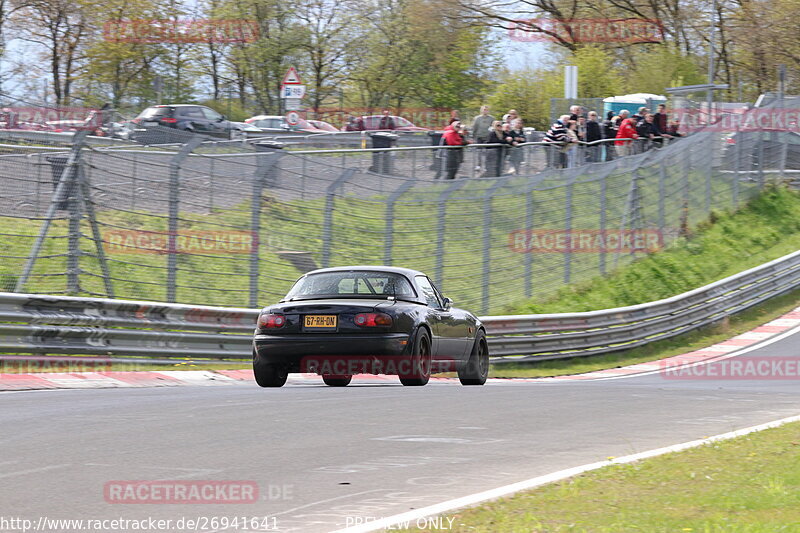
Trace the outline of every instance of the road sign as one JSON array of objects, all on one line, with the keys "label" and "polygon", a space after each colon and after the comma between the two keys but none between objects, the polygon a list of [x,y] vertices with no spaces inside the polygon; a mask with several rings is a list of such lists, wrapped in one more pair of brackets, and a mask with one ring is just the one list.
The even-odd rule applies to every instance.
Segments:
[{"label": "road sign", "polygon": [[293,98],[302,99],[305,95],[306,89],[306,85],[283,85],[281,93],[281,97],[285,99],[289,98]]},{"label": "road sign", "polygon": [[301,85],[302,83],[296,70],[292,65],[286,73],[282,81],[282,85]]},{"label": "road sign", "polygon": [[286,123],[291,126],[297,125],[299,122],[300,118],[299,114],[295,111],[291,111],[286,114],[285,119],[286,119]]},{"label": "road sign", "polygon": [[301,99],[297,98],[289,98],[284,100],[284,108],[286,111],[301,110],[303,109],[301,103]]}]

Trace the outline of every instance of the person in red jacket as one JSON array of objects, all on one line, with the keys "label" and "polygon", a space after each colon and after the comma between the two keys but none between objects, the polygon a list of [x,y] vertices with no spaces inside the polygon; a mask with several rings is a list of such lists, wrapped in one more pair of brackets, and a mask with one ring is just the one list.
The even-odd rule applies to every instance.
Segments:
[{"label": "person in red jacket", "polygon": [[[465,135],[465,130],[459,120],[452,120],[451,124],[446,127],[442,139],[442,144],[448,146],[463,146],[468,144]],[[459,148],[444,149],[444,156],[446,159],[446,174],[445,179],[454,179],[463,160],[463,149]]]},{"label": "person in red jacket", "polygon": [[[638,137],[635,126],[631,118],[626,118],[621,122],[616,138],[619,139],[637,139]],[[617,155],[622,156],[630,155],[633,153],[632,148],[632,140],[617,140],[615,142]]]}]

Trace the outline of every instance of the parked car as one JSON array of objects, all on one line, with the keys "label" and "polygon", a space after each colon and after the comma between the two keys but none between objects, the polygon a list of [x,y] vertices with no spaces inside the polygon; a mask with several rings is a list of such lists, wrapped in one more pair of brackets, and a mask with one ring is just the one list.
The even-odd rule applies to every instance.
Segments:
[{"label": "parked car", "polygon": [[191,133],[196,133],[229,139],[234,138],[238,135],[238,130],[233,123],[227,120],[225,116],[206,106],[190,104],[167,104],[151,106],[142,111],[133,121],[140,128],[167,127]]},{"label": "parked car", "polygon": [[259,129],[261,133],[282,133],[290,130],[290,127],[287,125],[284,117],[279,115],[258,115],[249,118],[244,121],[247,124]]},{"label": "parked car", "polygon": [[274,133],[295,132],[316,133],[337,132],[341,131],[334,126],[324,121],[313,119],[299,119],[298,124],[294,125],[287,124],[285,117],[277,115],[258,115],[245,120],[245,122],[255,127],[259,128],[262,133]]},{"label": "parked car", "polygon": [[452,300],[444,297],[425,274],[411,269],[383,266],[352,266],[313,270],[300,278],[280,303],[263,308],[258,318],[253,347],[253,370],[257,385],[264,387],[279,387],[285,384],[289,372],[319,373],[328,386],[347,386],[355,373],[399,375],[402,385],[420,386],[428,383],[431,373],[456,371],[463,385],[483,385],[488,377],[489,357],[484,327],[474,314],[452,306]]},{"label": "parked car", "polygon": [[[380,131],[379,125],[383,115],[372,115],[370,116],[361,116],[360,118],[363,124],[363,129],[359,129],[350,124],[344,126],[341,131]],[[402,117],[398,116],[391,116],[395,125],[394,131],[419,132],[431,131],[429,128],[419,127]]]},{"label": "parked car", "polygon": [[321,133],[319,132],[335,133],[341,131],[331,124],[327,122],[321,120],[313,119],[309,119],[304,121],[302,119],[299,125],[306,121],[308,127],[302,129],[305,131],[315,130],[311,133]]}]

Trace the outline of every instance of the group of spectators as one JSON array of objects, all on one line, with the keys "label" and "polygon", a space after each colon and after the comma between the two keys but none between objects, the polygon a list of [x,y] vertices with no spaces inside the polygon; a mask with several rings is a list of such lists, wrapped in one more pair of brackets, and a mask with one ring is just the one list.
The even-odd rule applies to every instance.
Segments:
[{"label": "group of spectators", "polygon": [[[560,116],[545,134],[543,141],[554,145],[548,149],[548,166],[559,168],[572,168],[588,162],[608,161],[620,157],[648,150],[680,135],[678,121],[669,119],[665,104],[659,104],[654,114],[645,106],[639,108],[636,114],[630,115],[630,111],[623,109],[617,115],[612,111],[608,112],[605,119],[601,122],[596,111],[585,113],[581,106],[571,106],[570,113]],[[614,139],[614,141],[600,142],[607,139]]]},{"label": "group of spectators", "polygon": [[[480,150],[476,170],[481,172],[481,177],[494,176],[519,173],[523,160],[523,150],[518,146],[528,141],[523,126],[523,122],[516,110],[511,109],[498,121],[489,112],[489,107],[485,105],[480,108],[480,114],[473,119],[470,129],[457,117],[451,119],[442,136],[441,145],[448,146],[464,146],[468,144],[483,144],[500,145]],[[445,179],[454,179],[463,160],[463,150],[448,149],[443,151],[442,156],[445,160]]]}]

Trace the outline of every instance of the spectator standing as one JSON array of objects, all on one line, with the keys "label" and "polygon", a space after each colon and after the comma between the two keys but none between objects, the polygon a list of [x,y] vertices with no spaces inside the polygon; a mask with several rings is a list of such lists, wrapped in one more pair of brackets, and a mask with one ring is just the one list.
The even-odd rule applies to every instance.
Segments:
[{"label": "spectator standing", "polygon": [[661,134],[654,120],[654,114],[650,113],[647,113],[642,121],[639,122],[636,128],[636,132],[640,140],[642,151],[649,150],[653,145],[653,143],[660,141]]},{"label": "spectator standing", "polygon": [[492,125],[492,130],[489,135],[488,144],[498,144],[498,147],[487,148],[486,161],[486,168],[481,177],[493,177],[500,176],[502,173],[506,151],[510,143],[510,137],[504,129],[504,123],[500,121],[494,121]]},{"label": "spectator standing", "polygon": [[565,147],[568,140],[567,127],[570,116],[565,114],[560,116],[551,126],[545,134],[543,141],[551,144],[545,148],[548,154],[548,166],[555,168],[563,168],[566,161],[566,156],[562,148]]},{"label": "spectator standing", "polygon": [[567,168],[574,168],[579,166],[579,157],[580,151],[578,142],[581,141],[580,132],[580,123],[583,118],[579,116],[577,121],[570,120],[566,131],[567,137],[567,144],[564,149],[566,153],[567,163]]},{"label": "spectator standing", "polygon": [[396,126],[395,122],[393,118],[390,114],[390,109],[384,109],[378,125],[378,130],[395,130]]},{"label": "spectator standing", "polygon": [[578,119],[582,114],[582,107],[579,105],[572,105],[570,108],[570,116],[569,120],[572,121],[576,121],[576,123]]},{"label": "spectator standing", "polygon": [[[617,139],[635,139],[638,137],[636,131],[632,118],[625,118],[621,123],[617,135]],[[615,140],[615,148],[618,155],[623,157],[632,154],[632,140]]]},{"label": "spectator standing", "polygon": [[364,131],[364,122],[361,116],[355,117],[348,114],[345,118],[345,131]]},{"label": "spectator standing", "polygon": [[[615,139],[618,130],[617,123],[618,116],[615,115],[613,111],[608,111],[606,118],[603,123],[603,139]],[[611,142],[602,142],[602,148],[605,154],[604,160],[607,161],[613,160],[615,155],[613,143]]]},{"label": "spectator standing", "polygon": [[[462,147],[469,143],[465,137],[465,130],[462,124],[459,120],[455,119],[445,129],[442,138],[442,144],[448,146],[457,146]],[[446,174],[445,179],[455,179],[459,168],[463,160],[463,148],[450,148],[444,150],[446,163]]]},{"label": "spectator standing", "polygon": [[649,112],[649,109],[645,106],[643,106],[638,109],[637,113],[632,116],[633,122],[634,120],[634,125],[637,126],[639,122],[644,120],[645,115]]},{"label": "spectator standing", "polygon": [[518,146],[528,141],[524,132],[522,119],[518,118],[511,123],[510,133],[511,141],[511,147],[509,150],[509,156],[508,158],[510,167],[509,172],[513,174],[520,174],[521,167],[524,162],[524,149],[525,148]]},{"label": "spectator standing", "polygon": [[596,162],[600,161],[601,145],[599,142],[603,137],[601,126],[598,120],[598,114],[594,111],[590,111],[585,125],[586,131],[585,138],[585,142],[589,143],[586,147],[586,162]]},{"label": "spectator standing", "polygon": [[503,117],[503,122],[509,124],[510,126],[513,122],[513,121],[519,118],[517,111],[514,109],[510,109]]},{"label": "spectator standing", "polygon": [[660,132],[665,133],[668,129],[668,115],[666,109],[666,105],[662,103],[657,105],[657,111],[654,116],[654,121]]},{"label": "spectator standing", "polygon": [[[489,108],[486,104],[480,107],[480,114],[476,116],[473,120],[471,131],[475,142],[478,144],[487,144],[491,129],[495,118],[489,114]],[[478,163],[475,170],[480,170],[482,165],[485,161],[485,152],[482,148],[477,151]]]}]

